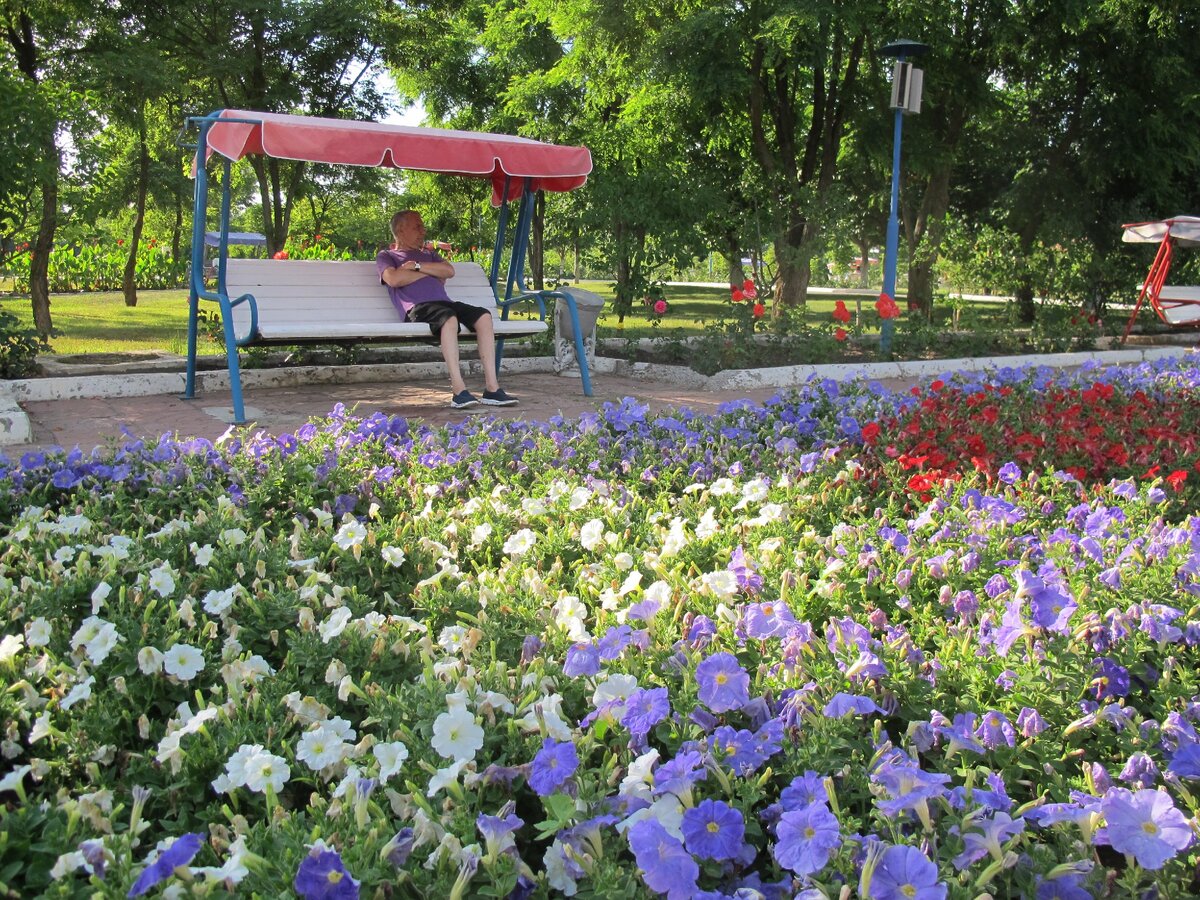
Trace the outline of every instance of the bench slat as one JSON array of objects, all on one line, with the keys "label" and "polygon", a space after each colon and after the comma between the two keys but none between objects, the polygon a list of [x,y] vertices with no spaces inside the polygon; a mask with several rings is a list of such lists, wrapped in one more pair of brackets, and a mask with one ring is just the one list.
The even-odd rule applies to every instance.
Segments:
[{"label": "bench slat", "polygon": [[[229,259],[227,265],[226,285],[231,301],[244,294],[254,295],[259,329],[256,339],[267,341],[298,340],[400,339],[431,338],[427,324],[401,322],[390,300],[386,286],[381,285],[375,262],[357,261]],[[447,293],[452,299],[491,310],[497,336],[531,335],[547,331],[547,323],[534,319],[500,320],[490,282],[479,263],[455,263],[456,276],[446,282]],[[240,336],[247,334],[250,320],[249,306],[244,304],[233,309],[235,329]]]}]

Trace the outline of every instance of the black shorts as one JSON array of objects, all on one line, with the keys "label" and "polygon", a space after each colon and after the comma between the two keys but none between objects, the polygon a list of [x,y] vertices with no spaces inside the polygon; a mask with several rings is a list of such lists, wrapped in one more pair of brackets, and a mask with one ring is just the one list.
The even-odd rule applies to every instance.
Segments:
[{"label": "black shorts", "polygon": [[444,324],[452,317],[457,318],[460,325],[474,332],[476,323],[483,315],[490,315],[490,312],[482,307],[455,301],[446,301],[436,300],[415,304],[406,316],[410,320],[428,323],[433,337],[439,337]]}]

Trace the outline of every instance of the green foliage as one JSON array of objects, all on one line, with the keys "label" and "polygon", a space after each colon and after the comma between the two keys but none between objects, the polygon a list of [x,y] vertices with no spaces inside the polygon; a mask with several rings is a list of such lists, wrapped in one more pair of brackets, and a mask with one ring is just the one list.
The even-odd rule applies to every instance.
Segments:
[{"label": "green foliage", "polygon": [[[87,242],[55,247],[50,256],[49,279],[51,292],[64,292],[120,290],[128,253],[125,239],[98,238]],[[139,288],[156,289],[179,287],[185,283],[187,263],[173,258],[169,246],[152,237],[140,242],[134,280]],[[12,256],[6,273],[13,281],[14,290],[26,293],[29,289],[31,255],[26,244]]]},{"label": "green foliage", "polygon": [[36,358],[38,353],[49,351],[49,344],[32,328],[23,327],[19,319],[8,311],[0,310],[0,378],[7,379],[23,378],[36,374],[37,369]]}]

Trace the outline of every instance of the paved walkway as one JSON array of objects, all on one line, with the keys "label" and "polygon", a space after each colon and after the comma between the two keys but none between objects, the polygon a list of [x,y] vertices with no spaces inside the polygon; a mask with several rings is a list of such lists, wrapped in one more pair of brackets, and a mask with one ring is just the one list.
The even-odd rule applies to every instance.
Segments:
[{"label": "paved walkway", "polygon": [[[413,380],[397,383],[316,384],[286,387],[248,388],[243,392],[248,416],[256,427],[276,434],[291,431],[312,417],[323,417],[339,402],[363,416],[379,411],[438,424],[456,421],[470,415],[494,415],[502,418],[543,421],[557,414],[573,418],[606,402],[632,397],[656,409],[686,406],[698,412],[711,412],[726,401],[746,398],[762,401],[780,392],[779,388],[715,391],[615,375],[594,376],[594,398],[584,397],[578,380],[549,374],[510,374],[503,379],[504,388],[522,401],[517,407],[481,407],[459,412],[448,408],[449,391],[444,378]],[[139,437],[156,437],[166,432],[215,439],[229,427],[231,398],[228,391],[203,394],[190,401],[171,395],[99,399],[63,399],[20,402],[32,425],[32,443],[3,446],[0,451],[15,459],[28,450],[77,446],[85,450],[122,439],[122,428]]]}]

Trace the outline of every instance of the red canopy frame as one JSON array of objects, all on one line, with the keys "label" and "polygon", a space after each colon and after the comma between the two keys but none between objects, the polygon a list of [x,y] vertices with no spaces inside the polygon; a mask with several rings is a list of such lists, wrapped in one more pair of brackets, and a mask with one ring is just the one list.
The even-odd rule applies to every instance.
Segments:
[{"label": "red canopy frame", "polygon": [[1151,307],[1163,322],[1173,327],[1200,327],[1200,287],[1166,285],[1176,246],[1193,248],[1200,245],[1200,218],[1181,215],[1159,221],[1126,224],[1122,226],[1124,230],[1122,240],[1129,243],[1158,243],[1158,249],[1145,279],[1121,340],[1122,344],[1126,341],[1144,302],[1149,301]]}]

